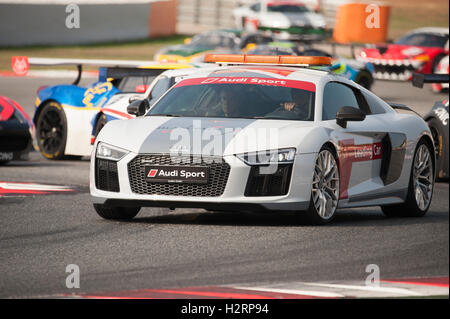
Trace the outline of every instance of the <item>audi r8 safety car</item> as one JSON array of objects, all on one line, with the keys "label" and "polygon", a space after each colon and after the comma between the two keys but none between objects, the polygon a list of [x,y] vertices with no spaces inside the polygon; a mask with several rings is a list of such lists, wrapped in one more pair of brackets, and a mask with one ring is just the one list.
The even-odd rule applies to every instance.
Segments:
[{"label": "audi r8 safety car", "polygon": [[27,160],[29,157],[29,153],[33,146],[34,126],[30,118],[21,106],[14,100],[4,96],[0,96],[0,165],[4,164],[12,160]]},{"label": "audi r8 safety car", "polygon": [[415,114],[400,114],[378,97],[358,84],[328,71],[306,68],[312,65],[330,65],[329,57],[210,55],[205,60],[220,63],[220,67],[199,72],[180,81],[164,94],[148,111],[140,103],[129,105],[129,111],[141,116],[127,121],[112,121],[106,124],[96,139],[90,165],[90,192],[96,212],[105,219],[131,219],[145,206],[203,208],[213,210],[259,211],[266,210],[297,212],[314,223],[327,223],[333,219],[337,208],[368,206],[380,206],[387,216],[423,216],[429,208],[433,194],[435,163],[432,135],[424,120]]},{"label": "audi r8 safety car", "polygon": [[427,74],[436,73],[436,68],[439,62],[444,56],[449,54],[448,46],[449,36],[449,28],[420,28],[408,33],[404,36],[396,40],[391,44],[381,44],[363,49],[356,58],[362,61],[373,63],[375,70],[375,78],[379,79],[394,80],[410,80],[414,72]]},{"label": "audi r8 safety car", "polygon": [[302,2],[294,1],[275,1],[260,1],[250,4],[242,6],[233,10],[233,16],[237,27],[251,32],[258,31],[268,32],[278,39],[299,40],[322,40],[330,35],[323,15],[310,11]]},{"label": "audi r8 safety car", "polygon": [[[36,139],[39,150],[44,157],[50,159],[62,159],[68,156],[77,157],[87,156],[91,154],[92,146],[90,142],[92,130],[92,121],[103,106],[115,95],[122,92],[144,93],[148,87],[157,76],[166,70],[178,68],[191,68],[195,66],[186,64],[173,64],[139,61],[84,60],[72,59],[59,59],[29,58],[30,65],[78,65],[79,74],[74,83],[40,87],[37,92],[36,105],[33,121],[36,126]],[[110,66],[99,68],[99,77],[97,82],[91,84],[86,87],[78,86],[81,76],[81,65]]]},{"label": "audi r8 safety car", "polygon": [[[436,160],[436,180],[440,181],[444,180],[448,180],[449,176],[449,102],[448,97],[446,99],[436,102],[429,112],[425,114],[424,119],[427,123],[430,129],[433,138]],[[441,84],[448,84],[449,80],[449,74],[436,74],[424,75],[415,73],[413,76],[412,82],[414,86],[422,88],[424,83]]]},{"label": "audi r8 safety car", "polygon": [[370,90],[371,87],[374,81],[373,74],[374,69],[371,63],[348,59],[335,57],[325,51],[309,47],[299,50],[297,44],[290,42],[274,42],[267,44],[259,45],[247,51],[247,54],[264,55],[286,55],[309,56],[325,56],[332,57],[332,66],[320,67],[330,70],[335,73],[343,76],[357,83]]}]

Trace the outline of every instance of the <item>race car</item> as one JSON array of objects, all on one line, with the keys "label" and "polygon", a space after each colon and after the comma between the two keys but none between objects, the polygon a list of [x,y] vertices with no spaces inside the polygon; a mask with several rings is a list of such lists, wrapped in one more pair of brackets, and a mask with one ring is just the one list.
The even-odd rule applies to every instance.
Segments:
[{"label": "race car", "polygon": [[[185,77],[197,71],[197,68],[180,68],[178,69],[172,69],[164,71],[158,76],[154,80],[144,93],[117,93],[106,103],[94,117],[91,122],[92,126],[92,131],[91,144],[93,144],[97,135],[106,123],[112,120],[123,119],[129,119],[134,118],[134,115],[127,113],[127,106],[135,100],[146,99],[148,102],[146,109],[150,108],[171,86]],[[204,67],[210,67],[206,63]]]},{"label": "race car", "polygon": [[[37,96],[35,104],[36,108],[33,118],[36,128],[36,139],[39,150],[45,158],[57,160],[69,157],[76,158],[91,155],[92,146],[90,142],[92,130],[92,120],[109,99],[118,93],[123,92],[144,93],[147,88],[156,77],[167,69],[182,68],[190,68],[195,66],[188,64],[177,64],[157,63],[153,61],[127,61],[62,59],[29,58],[30,65],[78,65],[79,75],[72,85],[65,84],[40,87],[37,92]],[[78,86],[81,77],[82,65],[100,66],[98,81],[85,87]]]},{"label": "race car", "polygon": [[[441,181],[448,180],[449,176],[449,106],[449,102],[448,97],[446,99],[436,102],[429,112],[424,117],[424,119],[427,123],[430,129],[433,138],[436,158],[436,180]],[[412,84],[417,87],[422,88],[424,83],[441,84],[448,84],[449,80],[449,74],[434,74],[426,75],[414,73],[412,80]]]},{"label": "race car", "polygon": [[25,160],[29,159],[29,153],[33,147],[34,126],[30,118],[21,106],[14,100],[4,96],[0,96],[0,166],[12,160]]},{"label": "race car", "polygon": [[267,1],[265,0],[242,6],[233,10],[233,15],[236,27],[244,29],[251,32],[258,31],[268,32],[278,39],[299,40],[322,40],[330,35],[323,15],[310,11],[302,2],[294,1]]},{"label": "race car", "polygon": [[[435,68],[434,73],[439,74],[449,74],[449,55],[446,55],[441,59],[437,65],[436,70]],[[449,87],[449,84],[447,80],[446,82],[442,83],[432,83],[431,86],[433,92],[439,93],[444,91],[448,91]]]},{"label": "race car", "polygon": [[362,61],[373,63],[375,68],[375,78],[379,79],[394,80],[410,80],[414,72],[427,74],[436,73],[436,69],[439,62],[444,56],[449,54],[448,46],[449,32],[448,28],[419,28],[394,41],[392,44],[381,44],[363,49],[356,58]]},{"label": "race car", "polygon": [[304,48],[303,50],[299,50],[297,45],[292,42],[272,42],[270,43],[256,46],[246,52],[247,54],[264,55],[286,55],[309,56],[325,56],[332,57],[332,65],[330,66],[322,67],[356,82],[357,83],[370,90],[371,87],[374,81],[373,74],[374,69],[372,64],[355,60],[334,57],[325,51],[309,47]]},{"label": "race car", "polygon": [[430,206],[434,185],[435,161],[432,136],[426,122],[416,114],[401,114],[371,92],[349,80],[325,70],[309,69],[313,65],[331,65],[330,57],[262,56],[238,55],[207,55],[206,61],[220,63],[217,68],[200,71],[178,82],[146,112],[145,101],[131,103],[128,110],[139,117],[125,121],[112,121],[106,124],[97,137],[91,159],[90,172],[90,192],[96,212],[105,219],[130,219],[137,215],[141,207],[184,207],[239,211],[290,211],[306,218],[312,223],[323,224],[333,220],[337,208],[368,206],[380,206],[387,216],[423,216]]},{"label": "race car", "polygon": [[239,53],[246,48],[247,45],[251,43],[263,43],[272,41],[272,38],[256,32],[246,33],[241,30],[231,29],[222,29],[218,30],[207,31],[185,40],[185,44],[171,46],[160,49],[154,56],[155,60],[165,62],[177,62],[181,63],[200,62],[204,62],[205,55],[209,53]]}]

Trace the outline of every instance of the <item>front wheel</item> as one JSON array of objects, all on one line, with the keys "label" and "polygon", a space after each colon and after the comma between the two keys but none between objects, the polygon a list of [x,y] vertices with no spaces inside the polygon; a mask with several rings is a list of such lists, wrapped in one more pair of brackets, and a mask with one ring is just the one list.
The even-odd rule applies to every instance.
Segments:
[{"label": "front wheel", "polygon": [[67,136],[67,120],[62,106],[58,102],[52,101],[44,105],[36,120],[36,137],[40,152],[47,159],[59,160],[64,158],[64,154]]},{"label": "front wheel", "polygon": [[99,216],[100,216],[105,219],[112,220],[130,220],[134,218],[139,212],[140,211],[140,207],[118,207],[110,206],[103,204],[94,204],[94,208]]},{"label": "front wheel", "polygon": [[433,151],[432,147],[422,139],[418,143],[413,160],[410,176],[407,198],[403,204],[384,206],[381,207],[384,214],[389,217],[395,217],[399,216],[410,217],[423,217],[428,210],[431,203],[434,185],[434,164],[432,158]]},{"label": "front wheel", "polygon": [[330,222],[334,219],[336,209],[338,205],[339,195],[339,170],[336,157],[330,147],[324,146],[319,153],[316,160],[314,168],[310,203],[308,209],[305,213],[308,222],[314,224],[325,224]]},{"label": "front wheel", "polygon": [[96,123],[94,136],[96,139],[98,135],[102,128],[106,125],[107,121],[106,116],[103,114],[101,114],[98,119]]}]

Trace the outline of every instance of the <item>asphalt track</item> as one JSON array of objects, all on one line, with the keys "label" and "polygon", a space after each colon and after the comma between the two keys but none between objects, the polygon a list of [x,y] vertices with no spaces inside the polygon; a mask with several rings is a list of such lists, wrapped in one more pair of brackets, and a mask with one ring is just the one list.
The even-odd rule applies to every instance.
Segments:
[{"label": "asphalt track", "polygon": [[[265,296],[288,298],[295,287],[298,296],[305,292],[305,283],[335,282],[363,282],[367,276],[366,265],[378,264],[381,279],[420,278],[441,277],[447,296],[449,264],[449,218],[448,183],[437,183],[430,211],[422,218],[385,218],[379,208],[350,209],[340,210],[334,223],[323,227],[315,227],[299,224],[293,215],[265,214],[246,214],[185,209],[174,210],[146,208],[131,222],[115,222],[102,220],[93,210],[88,190],[89,160],[73,161],[47,161],[34,151],[29,162],[13,162],[0,168],[0,182],[28,182],[70,186],[72,191],[46,194],[23,194],[0,198],[0,298],[79,296],[141,296],[144,290],[147,297],[233,297],[252,296],[252,289],[266,287]],[[423,115],[436,100],[443,99],[448,95],[431,93],[428,86],[422,90],[414,88],[408,83],[395,83],[378,81],[373,91],[387,100],[407,104]],[[32,116],[36,89],[41,85],[61,83],[69,79],[0,78],[0,94],[16,99]],[[66,267],[70,264],[77,264],[80,270],[80,289],[66,288]],[[334,289],[343,290],[344,284]]]}]

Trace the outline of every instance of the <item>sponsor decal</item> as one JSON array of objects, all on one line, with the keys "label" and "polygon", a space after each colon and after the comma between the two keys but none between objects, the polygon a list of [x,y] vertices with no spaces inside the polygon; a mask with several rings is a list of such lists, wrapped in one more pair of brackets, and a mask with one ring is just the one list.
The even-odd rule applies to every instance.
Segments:
[{"label": "sponsor decal", "polygon": [[12,68],[15,74],[19,76],[25,76],[28,72],[29,68],[29,64],[28,57],[26,56],[13,56],[11,60],[12,66]]},{"label": "sponsor decal", "polygon": [[443,125],[447,126],[449,118],[449,114],[447,110],[445,108],[441,107],[435,109],[434,112],[439,119],[442,123]]},{"label": "sponsor decal", "polygon": [[352,164],[355,162],[369,161],[381,159],[382,157],[382,146],[381,142],[366,144],[354,145],[354,139],[346,139],[338,142],[339,148],[339,158],[340,184],[340,199],[344,199],[348,198],[348,189],[352,168]]},{"label": "sponsor decal", "polygon": [[264,85],[277,86],[293,88],[301,89],[313,92],[315,92],[315,86],[313,83],[304,81],[290,80],[270,78],[254,77],[206,77],[208,78],[203,78],[187,79],[180,82],[174,87],[188,86],[193,85],[216,84],[243,84]]},{"label": "sponsor decal", "polygon": [[208,181],[208,167],[185,167],[163,166],[154,167],[146,166],[145,173],[148,181],[154,182],[167,183],[183,183],[206,184]]}]

